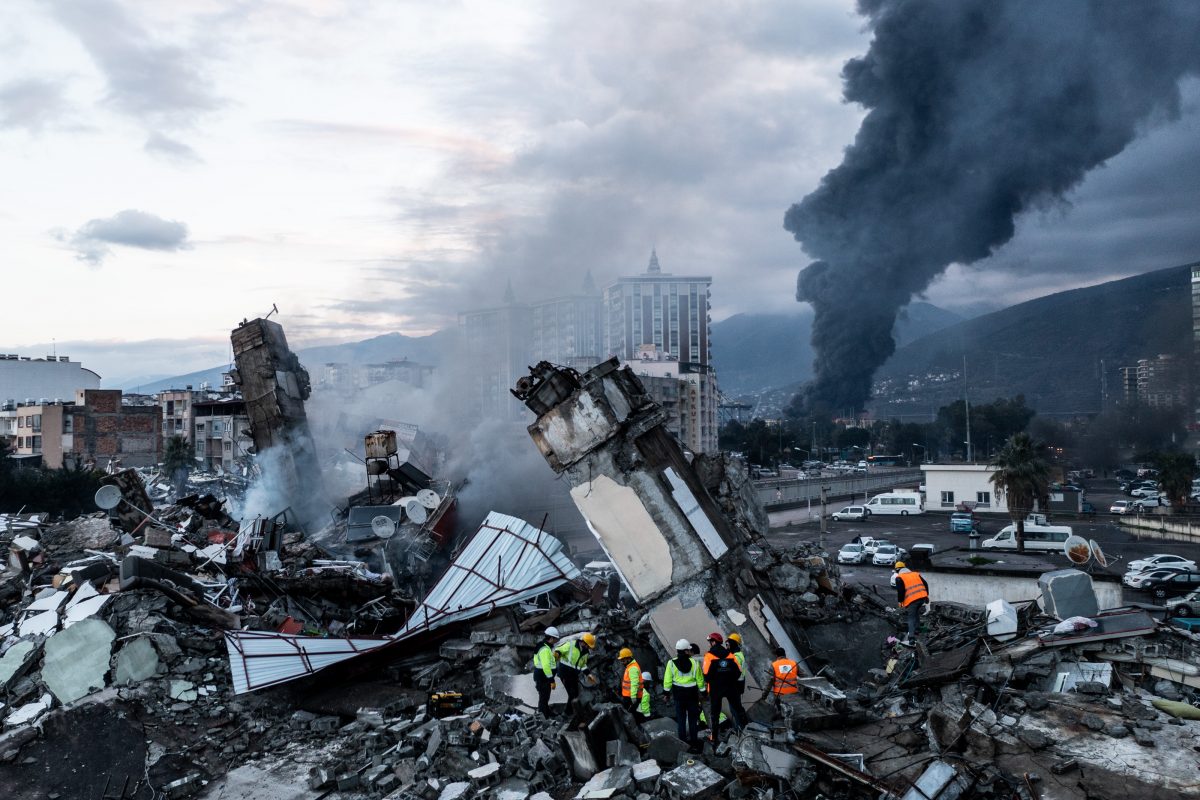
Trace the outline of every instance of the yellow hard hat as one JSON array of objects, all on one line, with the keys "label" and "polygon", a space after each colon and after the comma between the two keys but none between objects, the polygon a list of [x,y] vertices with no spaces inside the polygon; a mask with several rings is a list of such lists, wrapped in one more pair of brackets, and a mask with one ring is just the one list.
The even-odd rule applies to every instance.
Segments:
[{"label": "yellow hard hat", "polygon": [[633,654],[630,648],[625,647],[620,650],[618,656],[618,660],[629,659],[633,659]]},{"label": "yellow hard hat", "polygon": [[897,561],[894,566],[896,569],[900,569],[905,568],[905,563],[901,561]]},{"label": "yellow hard hat", "polygon": [[588,631],[581,636],[581,640],[590,648],[594,648],[596,644],[596,636]]},{"label": "yellow hard hat", "polygon": [[742,638],[739,633],[733,632],[735,633],[731,633],[727,636],[727,640],[736,642],[740,644],[742,643]]}]

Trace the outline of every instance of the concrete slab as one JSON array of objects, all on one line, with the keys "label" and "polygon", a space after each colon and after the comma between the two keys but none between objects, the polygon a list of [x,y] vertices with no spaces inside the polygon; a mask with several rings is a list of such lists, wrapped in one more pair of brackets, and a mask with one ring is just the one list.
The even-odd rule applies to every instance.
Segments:
[{"label": "concrete slab", "polygon": [[10,681],[20,676],[28,665],[32,655],[36,650],[36,645],[29,641],[19,641],[8,649],[0,659],[0,690],[6,689]]},{"label": "concrete slab", "polygon": [[44,693],[39,700],[16,708],[5,720],[5,727],[14,727],[32,722],[51,707],[53,700],[51,693]]},{"label": "concrete slab", "polygon": [[308,789],[307,776],[302,770],[292,769],[288,771],[270,771],[254,765],[243,765],[216,780],[199,796],[201,800],[312,800],[319,797],[324,793]]},{"label": "concrete slab", "polygon": [[116,655],[113,684],[120,685],[128,685],[135,684],[156,676],[160,661],[157,652],[147,638],[140,637],[126,643]]},{"label": "concrete slab", "polygon": [[86,619],[57,634],[46,642],[44,649],[44,662],[41,675],[45,685],[60,703],[66,704],[85,696],[94,690],[104,688],[106,684],[105,677],[109,670],[110,656],[115,633],[105,622],[97,619]]}]

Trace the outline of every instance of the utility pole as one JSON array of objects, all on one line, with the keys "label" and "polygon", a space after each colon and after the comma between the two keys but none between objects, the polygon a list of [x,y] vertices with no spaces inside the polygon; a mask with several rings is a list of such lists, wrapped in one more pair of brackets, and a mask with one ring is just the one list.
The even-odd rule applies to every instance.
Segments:
[{"label": "utility pole", "polygon": [[974,463],[973,450],[971,442],[970,415],[967,375],[967,360],[964,352],[963,359],[963,372],[964,404],[966,431],[967,459],[968,463]]},{"label": "utility pole", "polygon": [[821,509],[820,526],[820,534],[819,545],[822,550],[825,548],[826,535],[827,531],[827,515],[828,486],[822,486],[820,490]]}]

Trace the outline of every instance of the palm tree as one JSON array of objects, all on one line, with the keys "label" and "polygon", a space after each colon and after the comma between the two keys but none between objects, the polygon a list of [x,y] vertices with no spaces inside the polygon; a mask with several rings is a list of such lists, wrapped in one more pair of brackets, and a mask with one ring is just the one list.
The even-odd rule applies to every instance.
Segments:
[{"label": "palm tree", "polygon": [[1155,459],[1160,487],[1167,496],[1174,510],[1183,510],[1190,501],[1192,482],[1196,475],[1196,460],[1193,455],[1180,452],[1162,453]]},{"label": "palm tree", "polygon": [[1018,433],[1011,437],[996,455],[990,465],[994,470],[990,479],[998,500],[1006,498],[1010,516],[1016,527],[1017,552],[1024,553],[1024,525],[1026,516],[1033,510],[1035,502],[1047,497],[1050,480],[1048,465],[1041,456],[1045,446],[1036,442],[1026,433]]},{"label": "palm tree", "polygon": [[185,437],[176,435],[168,439],[164,450],[163,469],[175,489],[176,496],[181,495],[192,465],[193,458],[191,445]]}]

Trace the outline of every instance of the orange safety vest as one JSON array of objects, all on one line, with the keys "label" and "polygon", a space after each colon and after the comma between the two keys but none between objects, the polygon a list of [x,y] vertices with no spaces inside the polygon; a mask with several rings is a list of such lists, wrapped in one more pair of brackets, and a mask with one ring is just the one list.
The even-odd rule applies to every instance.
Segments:
[{"label": "orange safety vest", "polygon": [[919,600],[928,599],[928,592],[919,573],[915,572],[908,572],[906,573],[900,573],[896,576],[903,583],[904,589],[904,594],[901,606],[906,607]]},{"label": "orange safety vest", "polygon": [[639,687],[639,696],[644,687],[641,687],[641,672],[640,667],[634,659],[626,668],[622,680],[622,697],[632,697],[632,682],[631,675],[635,675],[638,679]]},{"label": "orange safety vest", "polygon": [[777,695],[797,693],[798,689],[796,678],[798,671],[798,665],[796,661],[786,658],[781,658],[772,663],[774,679],[772,692]]},{"label": "orange safety vest", "polygon": [[[712,661],[718,660],[717,658],[711,651],[704,654],[702,669],[703,673],[707,674],[708,669]],[[729,653],[724,657],[728,660],[733,660],[738,667],[740,673],[744,669],[733,653]]]}]

